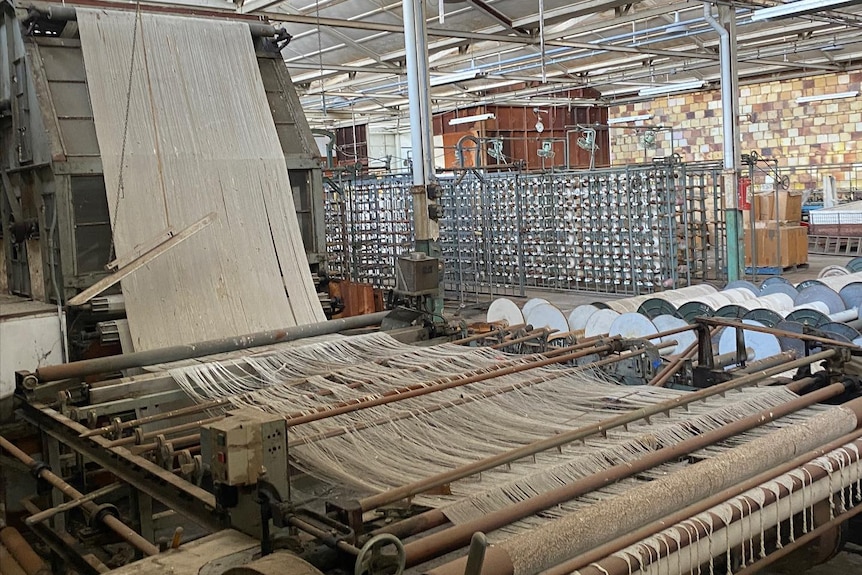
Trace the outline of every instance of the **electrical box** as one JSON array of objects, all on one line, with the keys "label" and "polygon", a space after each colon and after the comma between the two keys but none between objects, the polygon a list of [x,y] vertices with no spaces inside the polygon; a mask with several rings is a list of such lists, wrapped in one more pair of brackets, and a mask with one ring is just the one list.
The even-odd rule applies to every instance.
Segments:
[{"label": "electrical box", "polygon": [[228,416],[222,420],[201,427],[201,440],[204,458],[209,459],[211,472],[214,482],[235,486],[247,486],[256,484],[260,476],[265,470],[269,481],[278,486],[287,484],[287,458],[286,423],[283,417],[248,408],[229,412]]},{"label": "electrical box", "polygon": [[396,264],[396,291],[406,296],[415,296],[435,294],[439,291],[439,262],[438,258],[429,257],[423,253],[415,252],[407,256],[398,257]]}]

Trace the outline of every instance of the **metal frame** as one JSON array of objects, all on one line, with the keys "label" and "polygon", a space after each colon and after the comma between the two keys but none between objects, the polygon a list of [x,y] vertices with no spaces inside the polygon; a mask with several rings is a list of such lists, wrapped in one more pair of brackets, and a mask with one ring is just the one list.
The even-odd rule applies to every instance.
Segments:
[{"label": "metal frame", "polygon": [[[662,162],[589,171],[569,170],[535,173],[465,169],[439,179],[444,191],[440,241],[445,261],[443,287],[463,302],[498,295],[523,296],[527,288],[631,294],[650,293],[665,283],[679,287],[703,280],[723,280],[726,276],[726,250],[720,164],[685,164],[672,157]],[[371,176],[339,172],[338,180],[327,182],[327,236],[332,274],[386,288],[394,286],[394,260],[411,246],[409,180],[402,174]]]}]

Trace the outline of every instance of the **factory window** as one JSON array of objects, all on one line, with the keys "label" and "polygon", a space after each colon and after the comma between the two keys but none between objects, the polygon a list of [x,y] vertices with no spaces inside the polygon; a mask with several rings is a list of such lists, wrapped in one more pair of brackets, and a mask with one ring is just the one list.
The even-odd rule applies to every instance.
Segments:
[{"label": "factory window", "polygon": [[110,258],[111,234],[110,218],[103,176],[72,176],[71,187],[74,221],[76,274],[80,274],[103,271]]}]

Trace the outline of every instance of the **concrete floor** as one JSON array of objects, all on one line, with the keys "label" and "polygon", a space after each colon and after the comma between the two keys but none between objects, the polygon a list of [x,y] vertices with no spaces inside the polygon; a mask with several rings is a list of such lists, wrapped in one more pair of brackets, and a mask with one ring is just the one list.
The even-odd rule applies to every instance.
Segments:
[{"label": "concrete floor", "polygon": [[[862,547],[853,547],[853,552],[843,552],[827,563],[813,567],[796,554],[791,555],[762,572],[765,575],[862,575]],[[542,297],[564,310],[570,310],[579,305],[599,301],[624,297],[597,293],[548,291],[530,289],[525,298],[509,297],[520,305],[532,297]],[[831,265],[846,265],[851,258],[847,256],[835,256],[809,255],[809,267],[782,274],[785,278],[795,284],[808,279],[816,279],[824,268]],[[497,297],[486,297],[481,303],[468,305],[459,308],[457,302],[447,302],[447,311],[453,312],[460,311],[460,315],[467,321],[484,321],[486,307]],[[757,279],[758,284],[769,277],[760,275]]]}]

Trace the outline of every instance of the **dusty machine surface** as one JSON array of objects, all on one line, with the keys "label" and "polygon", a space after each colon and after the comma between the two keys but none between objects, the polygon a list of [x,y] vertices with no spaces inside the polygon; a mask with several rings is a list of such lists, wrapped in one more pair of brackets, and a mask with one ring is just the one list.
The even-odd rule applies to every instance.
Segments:
[{"label": "dusty machine surface", "polygon": [[[298,327],[276,338],[217,347],[212,343],[61,364],[18,373],[19,416],[40,432],[44,447],[36,458],[4,438],[0,444],[11,465],[5,481],[33,486],[18,506],[7,500],[8,517],[36,535],[36,548],[56,558],[55,573],[67,566],[80,573],[152,573],[169,568],[173,573],[487,574],[687,572],[700,568],[735,573],[757,572],[793,550],[811,564],[830,559],[855,532],[849,520],[862,509],[862,402],[859,397],[859,347],[812,328],[794,335],[804,351],[750,361],[749,335],[791,336],[780,330],[709,317],[653,335],[652,341],[609,335],[552,337],[552,330],[492,323],[451,343],[416,346],[379,332],[347,336],[335,332],[381,321],[385,314]],[[720,328],[739,335],[735,351],[717,355],[711,335]],[[670,354],[685,335],[692,343],[683,354]],[[139,375],[106,374],[141,367]]]},{"label": "dusty machine surface", "polygon": [[[55,4],[14,4],[3,2],[1,27],[5,39],[0,49],[3,72],[0,81],[0,129],[3,147],[0,156],[0,292],[55,304],[62,304],[111,273],[105,265],[115,259],[111,215],[107,199],[102,157],[97,136],[74,7]],[[323,279],[326,259],[323,217],[323,182],[317,147],[278,49],[290,36],[250,18],[255,54],[288,171],[305,252],[314,278]],[[70,310],[69,359],[73,359],[119,352],[124,314],[123,298],[116,286],[83,305]]]}]

